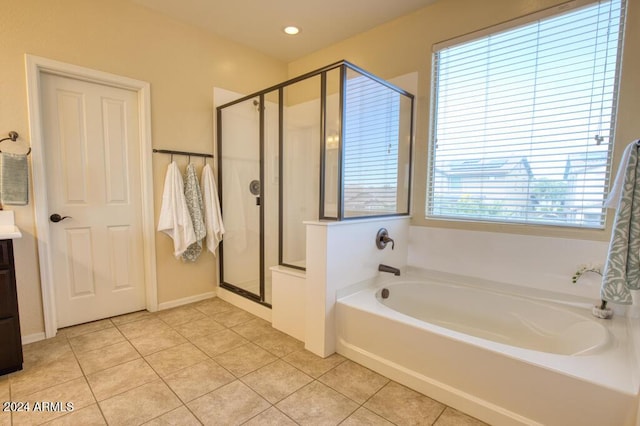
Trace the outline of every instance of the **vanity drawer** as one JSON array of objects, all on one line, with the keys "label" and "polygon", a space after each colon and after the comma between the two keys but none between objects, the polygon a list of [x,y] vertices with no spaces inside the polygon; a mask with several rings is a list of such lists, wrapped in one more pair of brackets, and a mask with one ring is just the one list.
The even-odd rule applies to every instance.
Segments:
[{"label": "vanity drawer", "polygon": [[17,317],[11,317],[13,318],[0,319],[0,375],[15,371],[22,369],[23,359],[21,344],[20,330]]}]

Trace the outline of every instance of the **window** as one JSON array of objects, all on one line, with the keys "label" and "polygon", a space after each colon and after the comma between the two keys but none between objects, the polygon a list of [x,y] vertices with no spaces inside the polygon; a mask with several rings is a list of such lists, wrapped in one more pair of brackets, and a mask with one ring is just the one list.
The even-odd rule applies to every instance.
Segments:
[{"label": "window", "polygon": [[544,224],[603,229],[605,221],[604,199],[609,179],[624,17],[624,0],[603,1],[505,30],[477,36],[471,41],[453,41],[434,48],[433,106],[427,208],[427,217],[485,221]]}]

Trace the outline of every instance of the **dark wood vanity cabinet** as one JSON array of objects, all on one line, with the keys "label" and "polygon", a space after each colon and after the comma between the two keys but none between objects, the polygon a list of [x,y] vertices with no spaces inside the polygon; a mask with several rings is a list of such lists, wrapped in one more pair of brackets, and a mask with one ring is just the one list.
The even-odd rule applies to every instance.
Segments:
[{"label": "dark wood vanity cabinet", "polygon": [[17,294],[12,240],[0,240],[0,375],[5,374],[22,369],[23,360],[18,308]]}]

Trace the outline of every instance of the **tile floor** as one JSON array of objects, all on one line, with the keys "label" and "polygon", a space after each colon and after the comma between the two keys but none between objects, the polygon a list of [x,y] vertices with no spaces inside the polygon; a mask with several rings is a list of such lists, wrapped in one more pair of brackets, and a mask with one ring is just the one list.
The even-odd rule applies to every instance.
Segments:
[{"label": "tile floor", "polygon": [[[272,328],[269,323],[219,299],[215,298],[158,313],[140,312],[59,330],[55,338],[26,345],[24,351],[25,363],[22,371],[0,377],[0,401],[30,402],[31,412],[0,412],[0,426],[41,424],[64,425],[233,425],[333,425],[483,425],[483,423],[373,372],[337,354],[322,359],[305,350],[302,343]],[[37,402],[73,403],[73,412],[34,410]]]}]

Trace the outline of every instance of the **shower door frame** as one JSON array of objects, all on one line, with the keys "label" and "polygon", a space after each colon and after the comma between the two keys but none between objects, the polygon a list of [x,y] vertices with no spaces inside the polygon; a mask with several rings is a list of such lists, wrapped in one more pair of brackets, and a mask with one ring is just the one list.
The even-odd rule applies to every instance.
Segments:
[{"label": "shower door frame", "polygon": [[222,160],[222,109],[231,106],[259,97],[259,162],[258,161],[259,169],[260,186],[259,199],[260,201],[259,208],[259,296],[251,292],[236,285],[224,281],[224,244],[222,240],[219,247],[219,273],[220,279],[219,286],[267,307],[271,309],[271,304],[265,301],[265,284],[264,279],[265,275],[264,266],[265,262],[264,257],[264,205],[265,201],[264,192],[264,147],[264,139],[265,135],[264,128],[265,121],[264,114],[264,93],[261,93],[243,97],[218,107],[216,111],[216,118],[217,122],[216,129],[218,168],[218,191],[220,202],[220,210],[224,212],[222,203],[223,197],[223,192],[222,171],[223,167]]}]

